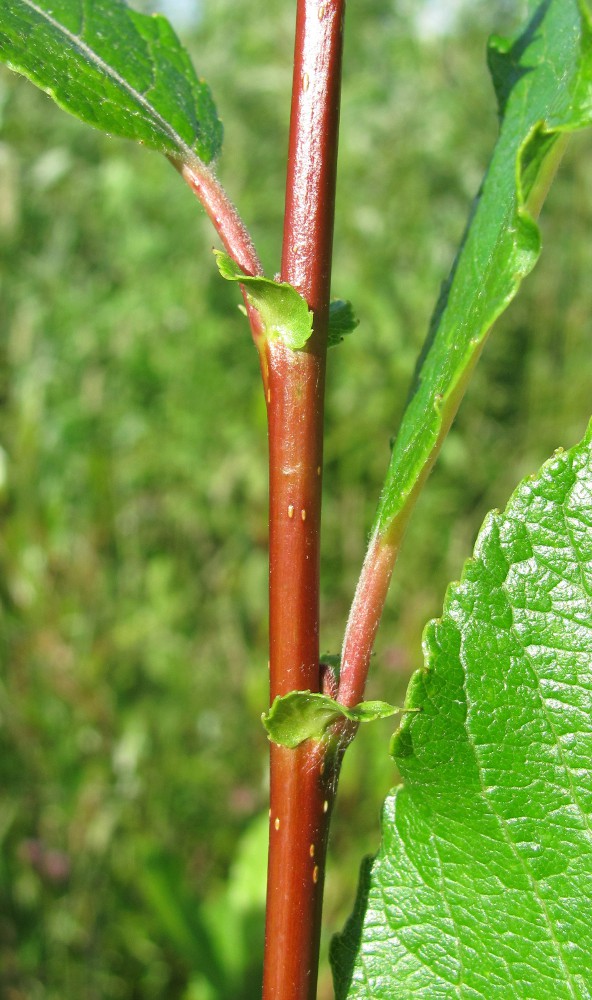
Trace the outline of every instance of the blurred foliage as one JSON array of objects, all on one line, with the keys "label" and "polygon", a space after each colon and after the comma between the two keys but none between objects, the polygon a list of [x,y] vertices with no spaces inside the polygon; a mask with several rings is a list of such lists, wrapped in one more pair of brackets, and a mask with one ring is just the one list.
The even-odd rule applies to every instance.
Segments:
[{"label": "blurred foliage", "polygon": [[[8,1000],[214,1000],[255,998],[259,990],[265,860],[266,742],[258,717],[266,702],[266,483],[265,417],[256,360],[231,287],[220,280],[211,257],[212,233],[188,189],[160,158],[72,122],[25,82],[3,71],[0,83],[0,995]],[[485,34],[499,23],[505,5],[477,3],[452,37],[418,37],[413,30],[413,4],[369,0],[348,13],[334,276],[334,293],[351,299],[362,324],[331,356],[328,390],[323,594],[324,648],[337,650],[397,421],[440,283],[445,278],[496,132],[496,108],[483,60]],[[407,676],[420,659],[421,627],[440,608],[446,582],[457,574],[487,509],[504,503],[518,478],[537,467],[553,448],[580,438],[589,413],[590,303],[592,195],[588,181],[589,138],[575,137],[544,212],[544,259],[493,337],[410,528],[379,638],[369,697],[402,698]],[[227,132],[219,173],[253,230],[268,273],[276,271],[280,244],[294,5],[268,0],[258,22],[251,4],[209,3],[192,43],[198,70],[212,85]],[[387,755],[389,721],[366,728],[347,755],[334,825],[326,905],[328,933],[350,909],[360,856],[376,848],[379,804],[396,777]],[[321,996],[331,995],[327,974],[322,973]]]}]

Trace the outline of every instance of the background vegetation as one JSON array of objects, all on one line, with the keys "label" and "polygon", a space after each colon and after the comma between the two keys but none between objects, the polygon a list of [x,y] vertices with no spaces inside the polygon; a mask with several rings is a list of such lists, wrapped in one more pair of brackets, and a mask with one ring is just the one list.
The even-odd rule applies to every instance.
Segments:
[{"label": "background vegetation", "polygon": [[[266,703],[266,470],[265,417],[256,360],[233,290],[218,278],[211,256],[212,235],[194,199],[165,161],[71,121],[29,85],[3,71],[0,86],[0,995],[8,1000],[248,1000],[258,996],[264,895],[267,745],[257,718]],[[333,289],[353,301],[362,323],[355,335],[331,354],[327,420],[323,601],[325,649],[338,648],[393,434],[440,282],[445,278],[496,133],[496,108],[483,57],[486,34],[504,19],[504,4],[476,3],[448,35],[430,33],[412,14],[417,5],[370,0],[349,9]],[[589,414],[591,226],[590,139],[575,137],[544,213],[544,259],[493,337],[408,534],[379,639],[370,695],[397,701],[419,659],[422,626],[440,607],[446,582],[457,576],[487,509],[504,504],[514,484],[558,446],[579,440]],[[199,70],[211,82],[227,130],[220,173],[253,229],[269,273],[278,266],[291,65],[293,4],[274,0],[258,5],[218,0],[207,5],[190,41]],[[351,905],[360,857],[376,848],[379,805],[396,776],[388,756],[389,722],[361,733],[346,760],[333,834],[326,910],[328,933],[340,926]],[[320,995],[330,997],[330,978],[323,972]]]}]

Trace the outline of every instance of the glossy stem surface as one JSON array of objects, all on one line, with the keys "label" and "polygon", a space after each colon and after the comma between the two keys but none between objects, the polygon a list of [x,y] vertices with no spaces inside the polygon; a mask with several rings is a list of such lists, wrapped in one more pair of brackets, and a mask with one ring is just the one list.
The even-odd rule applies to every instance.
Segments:
[{"label": "glossy stem surface", "polygon": [[[270,699],[293,690],[319,690],[319,571],[324,392],[336,174],[344,0],[299,0],[298,4],[281,278],[296,287],[314,313],[313,334],[303,351],[291,351],[275,341],[267,346],[269,443],[270,454]],[[263,1000],[314,1000],[316,992],[326,840],[337,766],[328,762],[326,746],[309,740],[294,751],[271,745],[271,812]]]},{"label": "glossy stem surface", "polygon": [[285,1000],[300,998],[311,1000],[316,996],[322,906],[328,831],[337,779],[338,762],[329,758],[323,745],[310,741],[293,750],[273,745],[271,770],[270,857],[268,876],[268,899],[273,899],[273,905],[268,906],[266,929],[266,960],[264,983],[264,997]]}]

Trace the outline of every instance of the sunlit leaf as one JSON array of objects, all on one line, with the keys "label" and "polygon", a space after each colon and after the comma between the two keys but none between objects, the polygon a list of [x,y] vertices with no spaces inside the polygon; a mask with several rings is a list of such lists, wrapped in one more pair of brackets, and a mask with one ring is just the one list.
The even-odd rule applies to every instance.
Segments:
[{"label": "sunlit leaf", "polygon": [[207,84],[197,77],[189,57],[166,18],[160,15],[149,16],[136,12],[120,0],[4,0],[0,5],[0,59],[44,90],[63,108],[84,121],[109,133],[137,140],[168,155],[190,162],[196,157],[208,164],[219,152],[222,140],[222,128]]},{"label": "sunlit leaf", "polygon": [[392,747],[404,783],[385,802],[380,853],[364,870],[356,910],[332,949],[338,1000],[406,1000],[413,999],[572,1000],[591,996],[590,914],[592,905],[592,502],[592,423],[583,442],[568,452],[558,452],[537,475],[521,483],[503,514],[489,514],[459,583],[449,587],[442,618],[429,624],[424,639],[425,665],[411,680],[406,705],[422,711],[405,717]]},{"label": "sunlit leaf", "polygon": [[374,525],[381,536],[406,521],[406,512],[434,460],[457,409],[469,377],[494,321],[507,308],[523,279],[535,265],[540,252],[540,234],[535,220],[564,147],[566,133],[588,126],[592,120],[592,36],[588,6],[577,0],[546,0],[542,3],[530,1],[527,27],[513,40],[494,39],[490,48],[490,59],[500,111],[500,134],[481,190],[474,204],[462,245],[436,308],[431,327],[416,373],[411,393],[393,449],[391,462]]}]

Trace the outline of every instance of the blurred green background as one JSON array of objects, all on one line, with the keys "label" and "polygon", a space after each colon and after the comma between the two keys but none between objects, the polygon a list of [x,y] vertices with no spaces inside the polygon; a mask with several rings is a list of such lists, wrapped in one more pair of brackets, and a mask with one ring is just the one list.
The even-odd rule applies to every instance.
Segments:
[{"label": "blurred green background", "polygon": [[[266,741],[258,718],[266,703],[266,429],[256,358],[232,288],[218,278],[210,252],[215,238],[192,195],[165,160],[72,121],[28,84],[3,70],[0,85],[0,995],[5,1000],[249,1000],[258,996],[263,928],[266,813]],[[330,355],[324,512],[323,648],[337,651],[397,421],[440,283],[445,278],[496,134],[496,108],[484,61],[486,34],[512,23],[522,4],[471,2],[455,20],[450,3],[370,0],[348,9],[334,277],[334,294],[351,298],[362,321],[356,334]],[[422,625],[441,608],[446,582],[458,576],[486,510],[504,504],[516,482],[556,448],[579,440],[590,413],[591,140],[575,137],[541,220],[547,250],[519,299],[498,326],[409,530],[379,637],[369,694],[397,702],[421,656]],[[199,70],[211,83],[227,131],[220,176],[251,227],[268,273],[278,270],[292,52],[293,2],[208,0],[200,10],[185,3],[183,26]],[[331,843],[324,948],[351,908],[360,858],[377,847],[380,802],[397,777],[388,755],[389,722],[365,728],[346,758]],[[331,997],[330,976],[324,962],[319,996]]]}]

